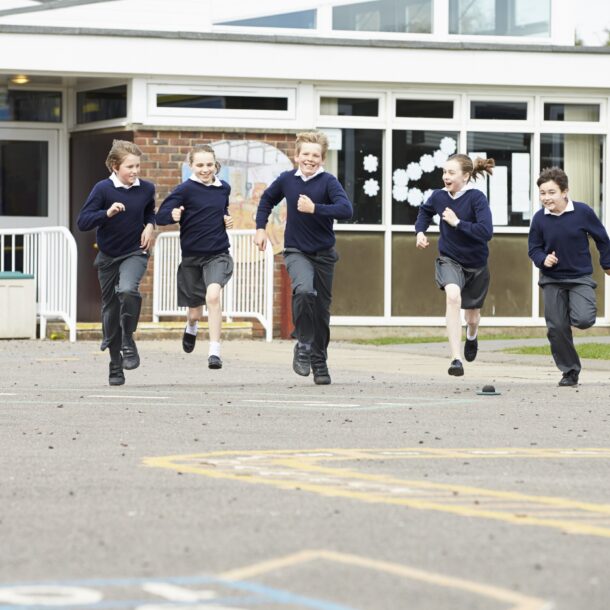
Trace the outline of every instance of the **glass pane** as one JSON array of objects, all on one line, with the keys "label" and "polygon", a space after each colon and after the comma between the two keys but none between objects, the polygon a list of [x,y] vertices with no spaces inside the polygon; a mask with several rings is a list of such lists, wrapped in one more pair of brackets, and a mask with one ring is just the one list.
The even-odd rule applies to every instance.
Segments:
[{"label": "glass pane", "polygon": [[392,137],[392,224],[414,224],[421,204],[431,193],[433,189],[442,188],[442,168],[449,155],[457,152],[458,133],[452,132],[401,130],[394,130]]},{"label": "glass pane", "polygon": [[325,169],[338,177],[354,207],[354,213],[351,220],[340,222],[353,223],[381,224],[382,220],[383,130],[353,129],[341,129],[341,150],[329,150],[325,164]]},{"label": "glass pane", "polygon": [[421,33],[432,33],[432,0],[377,0],[368,2],[363,2],[333,7],[333,30]]},{"label": "glass pane", "polygon": [[551,103],[544,103],[544,120],[553,121],[578,121],[597,122],[600,118],[600,109],[598,104],[573,104]]},{"label": "glass pane", "polygon": [[475,185],[486,194],[489,201],[495,226],[528,226],[531,215],[531,134],[470,132],[467,140],[468,154],[472,157],[494,158],[496,164],[493,175],[487,178],[479,177]]},{"label": "glass pane", "polygon": [[270,27],[283,28],[306,29],[316,29],[316,10],[306,10],[304,11],[299,11],[265,16],[252,18],[219,22],[215,25],[228,25],[248,27]]},{"label": "glass pane", "polygon": [[0,140],[0,216],[21,216],[44,217],[48,216],[48,142]]},{"label": "glass pane", "polygon": [[527,120],[527,102],[500,102],[478,101],[472,101],[470,119],[505,120]]},{"label": "glass pane", "polygon": [[62,122],[62,94],[59,92],[55,92],[20,90],[0,90],[0,121],[22,121],[45,122]]},{"label": "glass pane", "polygon": [[475,2],[471,0],[450,0],[449,11],[450,29],[450,34],[502,36],[550,36],[550,12],[551,4],[550,0],[538,0],[534,2],[527,0],[479,0]]},{"label": "glass pane", "polygon": [[246,110],[281,111],[286,111],[288,107],[288,99],[284,97],[229,96],[217,95],[192,95],[170,94],[157,94],[157,107],[189,108],[194,109],[213,109]]},{"label": "glass pane", "polygon": [[378,116],[379,112],[379,99],[355,98],[344,98],[322,97],[320,101],[320,114],[334,116]]},{"label": "glass pane", "polygon": [[335,268],[331,314],[335,316],[383,316],[384,310],[384,233],[364,233],[348,231],[337,233],[337,241],[336,246],[340,259]]},{"label": "glass pane", "polygon": [[454,106],[453,101],[436,100],[402,99],[396,100],[396,117],[403,117],[432,118],[453,118],[454,112]]},{"label": "glass pane", "polygon": [[77,123],[81,124],[84,123],[122,118],[127,116],[127,85],[118,86],[102,89],[80,92],[77,95]]},{"label": "glass pane", "polygon": [[560,167],[568,174],[570,195],[573,200],[584,202],[591,206],[602,220],[603,166],[603,137],[599,135],[561,134],[541,134],[541,155],[540,168],[555,166]]}]

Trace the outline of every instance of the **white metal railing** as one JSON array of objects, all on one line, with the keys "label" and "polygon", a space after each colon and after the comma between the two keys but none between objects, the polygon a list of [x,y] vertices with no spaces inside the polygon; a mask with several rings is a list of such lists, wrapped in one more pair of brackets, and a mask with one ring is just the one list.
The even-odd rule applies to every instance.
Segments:
[{"label": "white metal railing", "polygon": [[40,338],[46,337],[46,326],[49,319],[60,318],[68,325],[71,342],[76,341],[77,250],[76,242],[69,230],[64,227],[45,227],[27,229],[0,229],[0,272],[10,271],[33,275],[36,282],[37,313],[40,321]]},{"label": "white metal railing", "polygon": [[[259,321],[265,329],[267,341],[271,341],[273,332],[273,263],[274,259],[272,247],[268,242],[265,252],[260,252],[253,242],[255,230],[228,230],[234,264],[233,276],[224,289],[223,300],[223,315],[228,319],[235,317],[253,318]],[[160,316],[182,315],[187,310],[177,306],[176,271],[181,260],[179,232],[161,232],[157,238],[154,254],[153,311],[153,320],[158,323]]]}]

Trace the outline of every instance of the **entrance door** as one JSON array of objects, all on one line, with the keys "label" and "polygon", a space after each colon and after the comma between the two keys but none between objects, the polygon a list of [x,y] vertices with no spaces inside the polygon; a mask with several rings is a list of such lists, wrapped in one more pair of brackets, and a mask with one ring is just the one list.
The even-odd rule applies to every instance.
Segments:
[{"label": "entrance door", "polygon": [[109,172],[105,166],[105,161],[114,139],[133,141],[133,132],[123,132],[114,133],[75,132],[70,135],[70,229],[76,239],[78,251],[78,269],[77,318],[78,322],[99,322],[101,315],[100,309],[101,297],[96,268],[92,266],[97,253],[96,231],[81,232],[76,225],[78,215],[92,188],[97,182],[108,177]]},{"label": "entrance door", "polygon": [[57,130],[22,129],[18,128],[0,128],[0,228],[26,228],[58,225],[60,216],[58,188],[59,182],[59,163],[58,134]]}]

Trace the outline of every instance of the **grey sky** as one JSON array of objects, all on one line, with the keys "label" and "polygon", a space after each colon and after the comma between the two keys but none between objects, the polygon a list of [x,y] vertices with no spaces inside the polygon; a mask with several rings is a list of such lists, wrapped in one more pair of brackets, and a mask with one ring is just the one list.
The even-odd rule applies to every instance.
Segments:
[{"label": "grey sky", "polygon": [[[610,28],[610,4],[609,0],[580,0],[575,16],[576,28],[578,35],[586,45],[596,45],[606,44],[607,36],[603,28]],[[568,0],[572,2],[576,4],[576,0]]]}]

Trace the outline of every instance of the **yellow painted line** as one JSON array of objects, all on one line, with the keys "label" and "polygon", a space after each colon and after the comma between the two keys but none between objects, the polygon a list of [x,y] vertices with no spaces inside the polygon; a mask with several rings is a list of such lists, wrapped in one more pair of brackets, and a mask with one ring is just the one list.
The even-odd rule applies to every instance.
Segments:
[{"label": "yellow painted line", "polygon": [[223,573],[219,576],[226,580],[242,580],[255,578],[274,571],[297,566],[307,562],[324,560],[350,566],[373,570],[434,586],[446,589],[458,590],[481,597],[504,603],[512,604],[509,610],[551,610],[552,604],[544,600],[500,588],[463,579],[426,571],[390,562],[371,559],[355,555],[324,550],[306,550],[294,554],[262,562],[249,566]]},{"label": "yellow painted line", "polygon": [[[539,526],[558,529],[564,532],[610,538],[610,504],[599,504],[549,496],[542,496],[461,485],[443,484],[426,481],[401,479],[393,476],[355,471],[351,469],[322,466],[318,462],[382,460],[387,453],[398,454],[399,450],[320,449],[304,451],[280,451],[276,450],[249,452],[225,451],[198,454],[146,458],[144,462],[147,466],[163,468],[215,478],[267,485],[286,490],[300,489],[328,497],[338,497],[372,503],[404,506],[421,510],[432,510],[464,516],[499,520],[515,524]],[[512,456],[529,457],[531,451],[538,457],[556,458],[559,450],[566,459],[566,450],[548,449],[520,449],[478,450],[446,450],[461,457],[472,451],[488,456],[505,457],[507,452]],[[577,457],[604,455],[610,459],[610,451],[603,449],[578,450]],[[412,450],[408,449],[404,453],[410,454]]]}]

